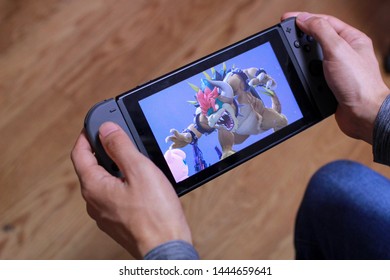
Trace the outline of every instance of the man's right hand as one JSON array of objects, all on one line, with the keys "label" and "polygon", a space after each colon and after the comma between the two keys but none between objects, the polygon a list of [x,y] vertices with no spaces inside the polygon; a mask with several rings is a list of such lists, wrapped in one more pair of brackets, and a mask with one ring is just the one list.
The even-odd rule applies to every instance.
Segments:
[{"label": "man's right hand", "polygon": [[339,104],[336,113],[336,119],[341,130],[347,135],[354,138],[361,139],[372,144],[372,135],[375,120],[381,105],[390,91],[382,79],[378,63],[374,51],[371,39],[365,34],[334,17],[326,15],[318,15],[306,13],[295,13],[287,13],[282,16],[282,20],[290,17],[297,16],[296,22],[299,28],[308,35],[312,36],[318,41],[322,48],[324,57],[323,64],[325,77]]}]

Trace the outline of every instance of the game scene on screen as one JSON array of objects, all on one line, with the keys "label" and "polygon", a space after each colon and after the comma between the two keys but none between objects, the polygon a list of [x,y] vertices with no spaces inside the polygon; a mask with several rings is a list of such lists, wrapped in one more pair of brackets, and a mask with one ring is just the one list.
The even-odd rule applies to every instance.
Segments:
[{"label": "game scene on screen", "polygon": [[139,103],[162,153],[176,181],[179,182],[263,139],[272,133],[281,129],[303,117],[286,78],[270,43],[266,43],[226,61],[165,89],[142,100]]}]

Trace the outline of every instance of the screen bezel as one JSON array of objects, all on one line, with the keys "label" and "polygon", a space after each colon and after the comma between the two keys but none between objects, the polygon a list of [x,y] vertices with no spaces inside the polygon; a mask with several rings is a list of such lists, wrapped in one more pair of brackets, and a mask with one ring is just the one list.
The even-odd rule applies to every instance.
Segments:
[{"label": "screen bezel", "polygon": [[[272,147],[305,129],[318,121],[318,112],[305,88],[305,82],[295,59],[284,35],[279,27],[274,27],[235,44],[186,66],[118,97],[117,101],[134,137],[138,147],[144,153],[164,172],[174,187],[178,195],[182,195]],[[255,143],[199,172],[180,182],[176,182],[173,177],[144,114],[140,106],[139,101],[149,96],[214,66],[265,43],[270,43],[302,113],[304,117],[269,135]]]}]

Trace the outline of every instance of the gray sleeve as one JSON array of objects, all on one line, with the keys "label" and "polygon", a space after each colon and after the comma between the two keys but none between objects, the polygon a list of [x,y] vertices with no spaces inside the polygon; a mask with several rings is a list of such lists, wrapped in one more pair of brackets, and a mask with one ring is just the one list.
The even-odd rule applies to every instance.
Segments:
[{"label": "gray sleeve", "polygon": [[178,240],[173,240],[175,241],[170,241],[162,244],[153,249],[144,256],[144,260],[198,260],[199,256],[198,254],[192,245],[184,241]]},{"label": "gray sleeve", "polygon": [[375,121],[373,135],[373,153],[375,162],[384,164],[390,166],[390,95],[388,95],[381,107]]}]

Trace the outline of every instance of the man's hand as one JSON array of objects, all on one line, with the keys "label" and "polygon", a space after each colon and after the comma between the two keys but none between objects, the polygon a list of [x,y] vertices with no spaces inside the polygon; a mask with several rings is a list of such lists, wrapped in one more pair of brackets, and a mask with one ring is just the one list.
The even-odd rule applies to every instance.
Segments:
[{"label": "man's hand", "polygon": [[372,144],[372,136],[375,119],[382,103],[390,91],[383,81],[375,55],[371,39],[363,33],[334,17],[325,15],[317,15],[306,13],[298,13],[287,13],[282,16],[282,20],[293,16],[297,17],[296,23],[303,32],[314,37],[322,47],[324,58],[323,64],[325,77],[339,104],[336,114],[336,119],[341,130],[350,137],[361,139]]},{"label": "man's hand", "polygon": [[173,240],[181,240],[191,243],[191,234],[179,200],[171,184],[158,168],[148,159],[140,153],[123,130],[116,124],[110,122],[104,124],[100,127],[99,134],[102,145],[124,175],[123,179],[114,177],[98,164],[83,131],[79,137],[72,151],[71,156],[75,169],[80,181],[82,194],[87,204],[87,210],[89,214],[96,222],[100,229],[104,231],[137,258],[141,258],[152,249],[165,242]]}]

